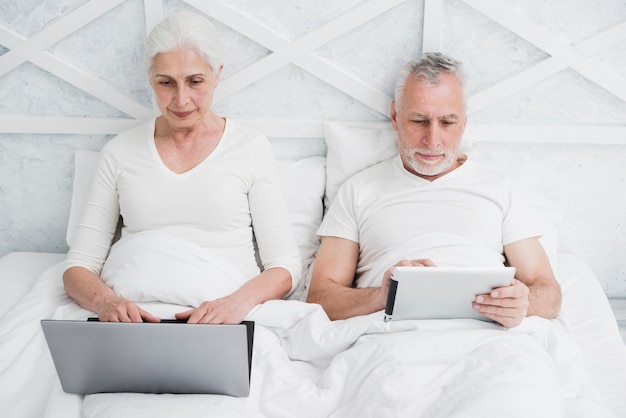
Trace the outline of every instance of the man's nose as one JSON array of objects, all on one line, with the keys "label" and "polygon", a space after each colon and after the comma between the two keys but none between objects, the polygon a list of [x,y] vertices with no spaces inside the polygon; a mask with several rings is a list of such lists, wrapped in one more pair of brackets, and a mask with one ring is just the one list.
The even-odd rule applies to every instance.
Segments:
[{"label": "man's nose", "polygon": [[439,126],[435,123],[430,123],[425,131],[423,136],[422,141],[425,145],[431,148],[437,147],[440,143],[440,131]]}]

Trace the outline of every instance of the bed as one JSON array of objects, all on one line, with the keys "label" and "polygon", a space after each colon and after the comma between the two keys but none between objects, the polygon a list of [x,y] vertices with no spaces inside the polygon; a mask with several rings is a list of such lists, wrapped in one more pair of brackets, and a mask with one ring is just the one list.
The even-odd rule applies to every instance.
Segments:
[{"label": "bed", "polygon": [[[250,397],[238,398],[217,395],[123,394],[72,395],[63,393],[38,322],[43,318],[82,319],[91,316],[66,297],[61,282],[64,254],[14,252],[0,259],[0,411],[6,417],[170,417],[174,416],[265,417],[505,417],[626,417],[626,350],[606,297],[594,273],[580,257],[560,251],[556,233],[561,226],[552,208],[536,207],[536,215],[546,226],[542,242],[553,264],[564,295],[562,314],[553,321],[527,317],[522,325],[510,331],[486,322],[470,320],[384,322],[382,312],[342,321],[329,321],[320,306],[306,303],[307,282],[319,240],[314,234],[339,185],[354,173],[396,153],[393,132],[384,124],[357,126],[329,122],[324,124],[325,156],[311,156],[295,160],[278,159],[302,258],[303,283],[285,300],[268,302],[255,308],[247,318],[257,322]],[[97,153],[88,151],[77,151],[74,187],[67,237],[69,245]],[[149,309],[166,317],[181,307],[166,301],[150,304]],[[467,149],[479,159],[481,150]],[[279,141],[276,154],[281,155]]]}]

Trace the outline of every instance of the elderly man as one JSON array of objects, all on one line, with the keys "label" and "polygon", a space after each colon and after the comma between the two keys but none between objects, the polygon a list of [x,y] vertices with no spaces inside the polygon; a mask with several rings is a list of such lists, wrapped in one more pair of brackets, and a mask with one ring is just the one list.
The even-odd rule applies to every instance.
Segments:
[{"label": "elderly man", "polygon": [[[462,263],[468,265],[505,264],[516,267],[516,278],[510,286],[498,288],[487,294],[477,296],[473,304],[474,309],[506,327],[518,326],[525,316],[555,317],[560,310],[561,292],[545,252],[539,241],[541,233],[525,214],[521,202],[517,201],[506,176],[491,173],[459,151],[467,119],[462,67],[456,60],[439,53],[429,53],[406,65],[399,77],[390,116],[393,128],[397,133],[400,155],[358,173],[343,185],[334,200],[318,232],[322,240],[313,271],[308,301],[321,304],[331,319],[341,319],[370,313],[384,309],[389,287],[391,266],[396,265],[429,266],[459,264],[459,248],[471,247]],[[362,279],[374,270],[375,264],[407,241],[422,239],[427,247],[405,259],[394,260],[379,274],[369,281]],[[438,251],[427,246],[438,241]],[[441,245],[442,236],[446,237],[446,245]]]}]

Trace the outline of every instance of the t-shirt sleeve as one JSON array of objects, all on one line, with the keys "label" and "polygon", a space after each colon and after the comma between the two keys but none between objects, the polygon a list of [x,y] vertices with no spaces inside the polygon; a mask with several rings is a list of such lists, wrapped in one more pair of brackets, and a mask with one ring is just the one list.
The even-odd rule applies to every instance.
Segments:
[{"label": "t-shirt sleeve", "polygon": [[507,245],[523,239],[535,237],[540,238],[545,232],[541,222],[538,222],[536,215],[531,209],[528,201],[523,197],[521,192],[509,181],[509,206],[504,215],[502,234],[502,244]]},{"label": "t-shirt sleeve", "polygon": [[340,187],[317,232],[317,236],[330,236],[342,238],[359,243],[359,229],[356,212],[358,184],[357,186],[353,178]]},{"label": "t-shirt sleeve", "polygon": [[251,164],[254,177],[248,196],[254,233],[258,248],[259,256],[264,270],[277,267],[284,268],[290,272],[292,279],[292,290],[296,288],[302,276],[302,264],[294,233],[275,158],[269,142],[265,137],[261,136],[254,142],[254,150],[251,154]]},{"label": "t-shirt sleeve", "polygon": [[100,156],[81,218],[77,227],[74,242],[67,255],[66,268],[77,266],[84,267],[96,274],[99,275],[109,251],[118,224],[120,213],[119,202],[116,184],[116,164],[111,151],[117,143],[113,140],[102,149]]}]

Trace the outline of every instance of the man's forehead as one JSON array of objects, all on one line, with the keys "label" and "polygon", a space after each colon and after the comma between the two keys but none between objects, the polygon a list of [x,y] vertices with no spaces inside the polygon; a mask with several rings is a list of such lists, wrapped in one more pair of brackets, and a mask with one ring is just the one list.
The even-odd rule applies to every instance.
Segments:
[{"label": "man's forehead", "polygon": [[459,103],[464,104],[464,93],[462,83],[455,77],[448,74],[442,74],[438,82],[434,83],[421,77],[410,76],[407,80],[400,100],[406,108],[412,108],[416,111],[422,110],[421,107],[430,107],[435,106],[448,107],[447,113],[456,112],[456,109],[451,109],[450,106],[457,106]]}]

